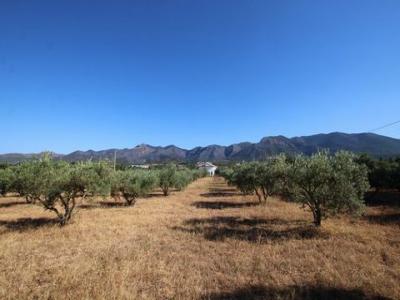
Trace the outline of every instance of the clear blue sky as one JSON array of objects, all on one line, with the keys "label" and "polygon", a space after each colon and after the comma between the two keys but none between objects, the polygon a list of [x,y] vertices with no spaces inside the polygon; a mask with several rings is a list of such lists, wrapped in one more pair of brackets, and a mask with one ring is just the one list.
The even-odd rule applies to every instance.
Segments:
[{"label": "clear blue sky", "polygon": [[[2,0],[0,4],[0,119],[1,134],[0,152],[34,152],[49,150],[64,153],[77,150],[132,147],[140,143],[159,145],[173,144],[186,148],[217,143],[225,145],[242,141],[258,141],[262,136],[273,135],[298,136],[330,131],[362,132],[400,119],[400,0],[322,1],[247,1],[99,1],[36,1]],[[400,138],[400,123],[377,133]]]}]

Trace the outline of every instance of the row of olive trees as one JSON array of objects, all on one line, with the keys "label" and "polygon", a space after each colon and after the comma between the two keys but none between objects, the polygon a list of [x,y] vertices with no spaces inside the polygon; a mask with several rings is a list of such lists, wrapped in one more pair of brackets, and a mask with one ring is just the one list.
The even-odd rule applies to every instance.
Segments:
[{"label": "row of olive trees", "polygon": [[364,153],[357,158],[357,162],[361,164],[365,164],[368,168],[368,173],[370,185],[378,192],[381,190],[400,190],[400,157],[394,158],[380,159],[376,159],[369,156]]},{"label": "row of olive trees", "polygon": [[367,169],[365,165],[357,163],[354,154],[342,151],[330,156],[328,152],[319,152],[309,157],[301,155],[290,157],[282,155],[260,162],[243,163],[234,167],[221,170],[221,175],[227,179],[228,183],[235,186],[245,194],[255,193],[260,201],[266,203],[268,196],[279,195],[291,200],[301,203],[303,207],[308,207],[312,212],[315,225],[320,226],[322,219],[335,214],[345,212],[345,213],[360,214],[364,207],[364,194],[369,188]]},{"label": "row of olive trees", "polygon": [[17,193],[28,202],[42,205],[46,209],[52,211],[56,214],[61,225],[66,224],[71,218],[78,199],[92,198],[96,196],[105,197],[110,196],[117,200],[124,200],[127,205],[134,205],[137,197],[144,196],[159,186],[165,195],[169,194],[172,188],[182,190],[192,181],[203,175],[201,171],[184,168],[179,169],[174,165],[170,164],[158,170],[134,170],[130,169],[114,171],[108,162],[83,162],[72,164],[62,161],[54,161],[49,156],[45,156],[40,159],[22,163],[18,165],[0,169],[0,194],[5,195],[9,192]]}]

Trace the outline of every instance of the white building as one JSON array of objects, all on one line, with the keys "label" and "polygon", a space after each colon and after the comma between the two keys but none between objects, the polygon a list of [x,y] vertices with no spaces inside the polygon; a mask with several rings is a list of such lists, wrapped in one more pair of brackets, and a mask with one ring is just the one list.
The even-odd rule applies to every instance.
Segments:
[{"label": "white building", "polygon": [[206,170],[209,175],[210,176],[214,176],[217,168],[218,167],[209,162],[198,162],[196,165],[198,169],[205,170]]},{"label": "white building", "polygon": [[150,167],[149,165],[141,164],[132,164],[131,167],[134,168],[149,169]]}]

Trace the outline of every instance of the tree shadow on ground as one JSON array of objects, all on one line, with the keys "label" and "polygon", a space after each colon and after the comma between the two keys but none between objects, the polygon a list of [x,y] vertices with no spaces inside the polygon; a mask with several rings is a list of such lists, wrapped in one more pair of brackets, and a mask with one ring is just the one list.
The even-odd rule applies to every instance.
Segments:
[{"label": "tree shadow on ground", "polygon": [[240,195],[242,194],[235,188],[226,188],[225,184],[221,186],[223,187],[219,187],[209,188],[209,192],[205,193],[202,193],[201,196],[204,197],[210,198],[211,197],[230,197]]},{"label": "tree shadow on ground", "polygon": [[211,192],[215,192],[226,193],[238,192],[239,191],[235,188],[228,188],[222,187],[224,188],[220,188],[216,187],[218,188],[209,188],[210,193]]},{"label": "tree shadow on ground", "polygon": [[143,197],[144,198],[148,198],[161,197],[165,197],[163,193],[161,192],[152,192],[154,193],[150,193]]},{"label": "tree shadow on ground", "polygon": [[228,238],[257,243],[265,243],[293,239],[297,240],[308,239],[326,239],[329,237],[327,233],[313,225],[309,225],[303,220],[296,220],[290,221],[279,219],[263,219],[259,218],[245,219],[237,217],[212,217],[214,218],[190,219],[184,222],[183,226],[173,228],[173,229],[193,234],[201,235],[206,239],[212,241],[222,241]]},{"label": "tree shadow on ground", "polygon": [[14,201],[12,202],[0,203],[0,208],[6,208],[16,206],[22,205],[26,205],[30,204],[26,202]]},{"label": "tree shadow on ground", "polygon": [[192,206],[203,209],[217,209],[236,208],[251,207],[260,205],[258,204],[260,203],[252,202],[234,202],[214,201],[210,202],[206,201],[197,201],[192,203]]},{"label": "tree shadow on ground", "polygon": [[283,288],[272,288],[260,285],[251,285],[247,287],[237,289],[231,292],[218,292],[205,294],[200,298],[203,300],[225,300],[229,299],[233,300],[246,299],[291,300],[392,300],[389,298],[376,295],[370,295],[359,289],[344,289],[331,287],[315,286],[291,286]]},{"label": "tree shadow on ground", "polygon": [[396,224],[400,226],[400,213],[385,213],[387,214],[372,215],[368,215],[364,217],[365,219],[371,223],[383,225],[396,225]]},{"label": "tree shadow on ground", "polygon": [[96,204],[81,204],[77,206],[77,209],[83,209],[88,210],[93,209],[100,208],[100,206]]},{"label": "tree shadow on ground", "polygon": [[215,191],[213,192],[209,192],[200,194],[200,196],[208,198],[217,197],[231,197],[241,195],[243,194],[236,192],[227,192]]},{"label": "tree shadow on ground", "polygon": [[100,207],[108,208],[121,207],[130,207],[124,202],[117,202],[107,201],[103,201],[98,203]]},{"label": "tree shadow on ground", "polygon": [[20,218],[16,220],[0,220],[0,226],[4,226],[9,230],[22,232],[28,230],[34,229],[38,229],[42,227],[58,224],[59,224],[58,220],[53,218]]},{"label": "tree shadow on ground", "polygon": [[244,218],[233,216],[217,216],[219,217],[203,218],[195,218],[187,220],[183,224],[192,226],[201,225],[205,225],[209,224],[216,225],[227,225],[231,227],[238,227],[244,225],[244,226],[267,225],[307,225],[306,221],[302,220],[286,220],[278,218],[267,219],[254,217],[255,218]]},{"label": "tree shadow on ground", "polygon": [[[91,204],[81,204],[76,208],[80,209],[84,209],[91,210],[89,209],[107,208],[126,207],[131,207],[124,202],[105,201],[101,201]],[[134,205],[132,204],[131,206],[133,207]]]}]

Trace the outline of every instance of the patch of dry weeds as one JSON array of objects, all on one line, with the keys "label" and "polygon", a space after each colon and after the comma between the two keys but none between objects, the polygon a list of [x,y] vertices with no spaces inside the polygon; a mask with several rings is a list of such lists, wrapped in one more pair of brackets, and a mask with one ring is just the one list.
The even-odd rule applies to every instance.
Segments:
[{"label": "patch of dry weeds", "polygon": [[72,223],[62,228],[53,222],[54,216],[38,206],[24,204],[23,200],[15,198],[0,199],[0,299],[50,298],[55,299],[292,299],[400,299],[400,243],[398,209],[370,208],[367,215],[359,220],[344,218],[327,220],[320,231],[311,225],[311,215],[294,204],[272,199],[264,206],[257,205],[254,197],[241,195],[218,178],[204,178],[193,183],[184,192],[175,192],[167,198],[156,193],[150,197],[139,200],[133,208],[116,204],[86,203],[82,204]]}]

